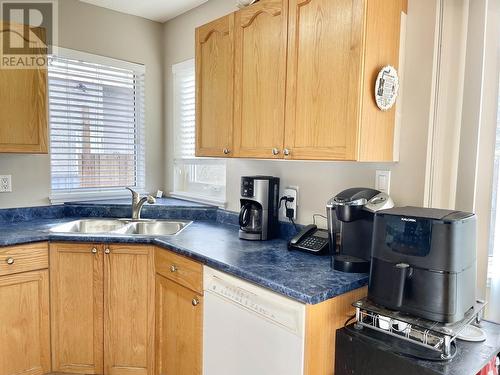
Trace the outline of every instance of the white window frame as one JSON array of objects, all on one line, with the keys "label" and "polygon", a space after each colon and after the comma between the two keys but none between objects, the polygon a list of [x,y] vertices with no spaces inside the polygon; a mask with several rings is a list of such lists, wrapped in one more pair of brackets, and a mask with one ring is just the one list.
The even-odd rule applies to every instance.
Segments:
[{"label": "white window frame", "polygon": [[[51,179],[51,187],[49,199],[52,204],[60,204],[66,202],[86,200],[90,200],[94,201],[112,199],[128,198],[131,194],[124,187],[114,188],[98,188],[78,189],[73,192],[57,192],[52,190],[52,164],[51,167]],[[146,75],[146,68],[144,65],[75,50],[57,47],[57,56],[62,58],[82,61],[90,63],[105,65],[116,68],[131,70],[137,74]],[[141,194],[145,192],[146,165],[145,160],[145,121],[144,117],[145,105],[145,89],[143,81],[142,85],[138,85],[135,89],[143,91],[138,93],[144,100],[136,114],[136,128],[139,134],[138,151],[139,157],[136,157],[135,169],[138,175],[136,186],[129,186]],[[50,135],[51,131],[50,116],[50,104],[49,107],[49,150],[50,148]],[[50,82],[47,87],[50,88]]]},{"label": "white window frame", "polygon": [[[199,167],[208,165],[217,166],[222,166],[226,169],[226,161],[223,159],[209,158],[189,157],[180,157],[178,149],[179,145],[178,136],[177,132],[179,131],[177,122],[180,117],[179,109],[180,105],[179,100],[179,96],[177,92],[176,74],[179,74],[186,70],[195,73],[195,59],[188,59],[188,60],[172,65],[173,97],[173,106],[172,117],[174,141],[173,171],[173,191],[169,193],[173,197],[194,201],[207,204],[213,204],[223,208],[226,206],[226,195],[227,185],[224,183],[223,191],[219,197],[200,194],[189,190],[180,190],[176,189],[178,184],[178,179],[182,177],[179,169],[185,166],[190,166]],[[208,184],[205,186],[210,190],[210,185]]]}]

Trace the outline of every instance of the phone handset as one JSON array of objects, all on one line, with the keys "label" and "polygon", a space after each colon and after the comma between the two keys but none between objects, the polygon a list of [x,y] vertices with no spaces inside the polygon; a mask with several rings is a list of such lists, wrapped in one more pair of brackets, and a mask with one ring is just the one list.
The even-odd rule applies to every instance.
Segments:
[{"label": "phone handset", "polygon": [[317,230],[317,226],[313,224],[310,224],[305,227],[296,235],[291,239],[289,244],[293,246],[293,245],[297,245],[303,238],[307,236],[312,232],[316,230]]}]

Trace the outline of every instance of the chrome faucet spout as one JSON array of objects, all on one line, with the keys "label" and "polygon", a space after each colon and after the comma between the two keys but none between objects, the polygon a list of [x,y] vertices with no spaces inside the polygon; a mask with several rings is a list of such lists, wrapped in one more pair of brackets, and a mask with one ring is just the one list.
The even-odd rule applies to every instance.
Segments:
[{"label": "chrome faucet spout", "polygon": [[138,193],[132,189],[127,187],[128,190],[131,191],[132,195],[132,220],[140,220],[141,218],[141,212],[144,205],[144,204],[149,203],[147,204],[152,204],[156,203],[156,199],[150,195],[146,196],[141,199]]}]

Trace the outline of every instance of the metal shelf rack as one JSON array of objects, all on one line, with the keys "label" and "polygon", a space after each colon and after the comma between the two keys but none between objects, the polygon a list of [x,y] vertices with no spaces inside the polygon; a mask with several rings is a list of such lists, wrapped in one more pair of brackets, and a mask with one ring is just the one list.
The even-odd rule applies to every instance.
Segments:
[{"label": "metal shelf rack", "polygon": [[451,348],[458,335],[470,324],[474,322],[479,323],[482,317],[482,313],[486,304],[484,301],[477,301],[475,305],[465,315],[464,319],[454,323],[446,324],[415,317],[397,311],[393,311],[373,303],[365,298],[352,304],[356,309],[356,320],[355,327],[359,329],[364,327],[378,331],[410,342],[441,353],[441,358],[445,360],[452,358],[452,353]]}]

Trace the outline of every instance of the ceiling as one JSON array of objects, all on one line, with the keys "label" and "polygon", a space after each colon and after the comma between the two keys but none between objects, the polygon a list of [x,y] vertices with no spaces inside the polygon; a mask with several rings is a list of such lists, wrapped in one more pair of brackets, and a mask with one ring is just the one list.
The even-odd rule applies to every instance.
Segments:
[{"label": "ceiling", "polygon": [[209,0],[80,0],[80,1],[94,5],[133,15],[138,16],[159,22],[164,22],[200,5],[208,1]]}]

